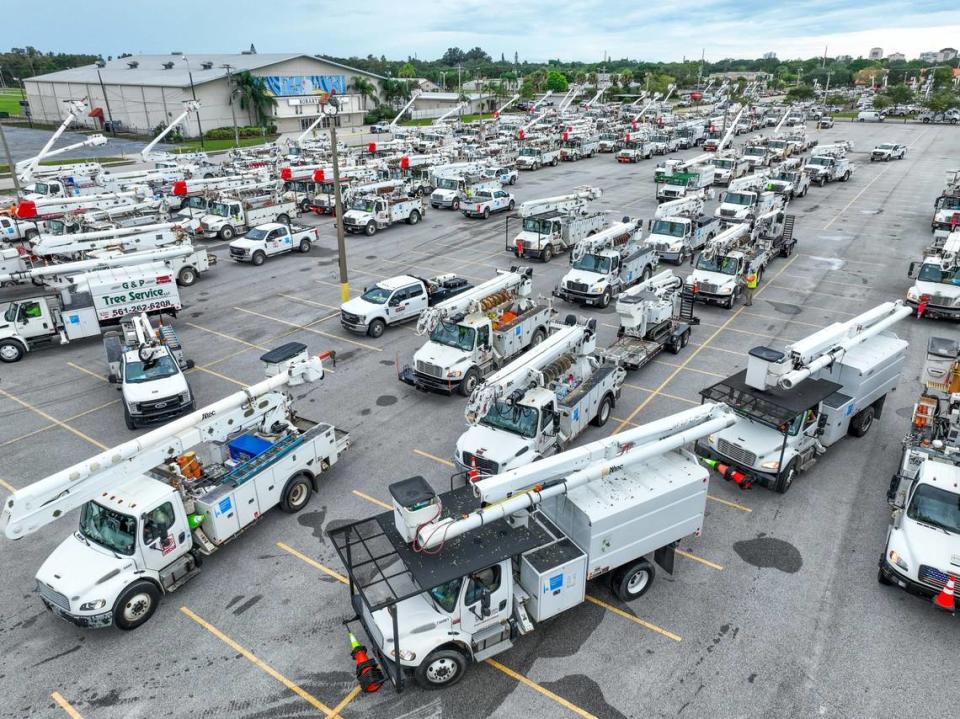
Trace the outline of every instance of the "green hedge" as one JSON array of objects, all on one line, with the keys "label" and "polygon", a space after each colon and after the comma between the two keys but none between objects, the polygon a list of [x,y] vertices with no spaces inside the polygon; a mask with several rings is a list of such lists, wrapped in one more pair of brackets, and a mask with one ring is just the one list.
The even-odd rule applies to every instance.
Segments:
[{"label": "green hedge", "polygon": [[[240,138],[256,138],[260,137],[264,134],[276,134],[276,126],[271,125],[265,128],[258,126],[245,126],[237,128]],[[214,140],[223,140],[234,139],[235,135],[235,131],[233,127],[221,127],[209,130],[204,133],[204,138]]]}]

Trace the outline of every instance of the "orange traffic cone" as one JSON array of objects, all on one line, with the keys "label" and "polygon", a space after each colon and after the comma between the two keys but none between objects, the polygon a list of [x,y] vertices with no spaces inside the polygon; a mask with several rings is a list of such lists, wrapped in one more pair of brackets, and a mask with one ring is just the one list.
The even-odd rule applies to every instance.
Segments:
[{"label": "orange traffic cone", "polygon": [[949,576],[946,584],[942,591],[933,599],[934,605],[949,612],[955,612],[955,577]]},{"label": "orange traffic cone", "polygon": [[469,482],[476,482],[479,478],[479,474],[476,462],[476,457],[472,455],[471,460],[471,466],[468,472],[467,478]]},{"label": "orange traffic cone", "polygon": [[368,656],[366,649],[350,631],[348,635],[351,643],[351,655],[356,664],[356,676],[363,691],[367,693],[376,692],[383,684],[385,679],[376,661]]}]

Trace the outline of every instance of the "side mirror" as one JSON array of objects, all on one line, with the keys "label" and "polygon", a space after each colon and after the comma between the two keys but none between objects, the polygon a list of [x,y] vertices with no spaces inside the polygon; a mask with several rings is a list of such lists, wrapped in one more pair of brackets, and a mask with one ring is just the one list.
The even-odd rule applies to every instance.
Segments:
[{"label": "side mirror", "polygon": [[919,267],[921,263],[916,261],[910,263],[907,274],[908,278],[912,279],[916,279],[919,273]]},{"label": "side mirror", "polygon": [[898,508],[892,512],[892,524],[895,529],[900,529],[902,521],[903,514],[903,510]]},{"label": "side mirror", "polygon": [[481,589],[480,603],[481,605],[481,616],[485,618],[490,616],[491,612],[491,591],[484,585]]},{"label": "side mirror", "polygon": [[118,376],[115,374],[110,374],[108,377],[108,382],[112,384],[117,384],[119,380]]},{"label": "side mirror", "polygon": [[821,412],[821,413],[818,419],[818,430],[822,432],[827,426],[828,418],[825,413]]}]

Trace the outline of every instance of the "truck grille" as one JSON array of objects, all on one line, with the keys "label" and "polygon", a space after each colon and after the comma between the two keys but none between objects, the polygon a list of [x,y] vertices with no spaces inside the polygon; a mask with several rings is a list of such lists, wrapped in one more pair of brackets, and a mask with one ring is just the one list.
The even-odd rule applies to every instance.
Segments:
[{"label": "truck grille", "polygon": [[419,373],[427,376],[439,378],[443,376],[443,372],[442,368],[434,364],[418,360],[416,363],[416,371]]},{"label": "truck grille", "polygon": [[941,307],[953,307],[953,299],[947,296],[932,294],[928,294],[928,304]]},{"label": "truck grille", "polygon": [[138,408],[140,412],[150,412],[167,410],[178,407],[181,403],[181,398],[179,394],[148,401],[138,403]]},{"label": "truck grille", "polygon": [[463,452],[462,458],[465,466],[469,468],[472,467],[472,462],[475,460],[478,471],[484,475],[497,475],[499,468],[498,463],[473,454],[468,452]]},{"label": "truck grille", "polygon": [[708,282],[700,282],[697,286],[699,291],[709,294],[719,294],[719,286]]},{"label": "truck grille", "polygon": [[727,209],[720,209],[720,217],[736,217],[736,211]]},{"label": "truck grille", "polygon": [[[920,565],[918,573],[918,577],[919,581],[938,588],[943,588],[947,583],[949,575],[942,571],[928,565]],[[954,579],[960,579],[956,574]]]},{"label": "truck grille", "polygon": [[37,590],[43,598],[55,605],[66,611],[70,611],[70,603],[67,597],[53,589],[44,583],[37,580]]},{"label": "truck grille", "polygon": [[753,467],[756,461],[756,455],[749,451],[725,440],[721,438],[718,443],[718,449],[721,454],[744,466]]},{"label": "truck grille", "polygon": [[350,324],[361,324],[361,320],[360,316],[352,313],[346,312],[341,310],[341,315],[342,321],[346,322]]},{"label": "truck grille", "polygon": [[359,222],[354,218],[350,217],[344,217],[344,223],[346,227],[346,225],[355,226],[359,226]]},{"label": "truck grille", "polygon": [[240,257],[245,257],[247,253],[243,248],[231,247],[229,251],[231,256]]},{"label": "truck grille", "polygon": [[589,288],[587,284],[573,281],[568,281],[566,284],[567,289],[572,291],[586,293]]}]

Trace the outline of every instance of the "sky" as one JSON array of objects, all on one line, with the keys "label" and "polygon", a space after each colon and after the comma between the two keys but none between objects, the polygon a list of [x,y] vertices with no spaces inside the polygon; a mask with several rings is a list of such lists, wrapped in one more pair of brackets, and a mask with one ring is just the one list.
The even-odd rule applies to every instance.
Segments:
[{"label": "sky", "polygon": [[115,56],[123,52],[153,54],[171,52],[237,52],[253,43],[259,52],[300,52],[340,57],[384,55],[389,59],[437,59],[451,46],[466,50],[478,45],[498,60],[501,54],[537,62],[552,58],[600,63],[605,57],[673,61],[699,57],[703,49],[708,60],[727,58],[755,58],[772,51],[781,59],[823,55],[825,46],[829,55],[866,56],[873,46],[915,57],[922,51],[960,45],[960,6],[956,0],[779,0],[665,0],[642,3],[607,0],[526,0],[522,2],[411,0],[366,0],[354,2],[319,0],[195,0],[190,4],[92,0],[47,0],[42,3],[23,3],[5,34],[12,46],[33,46],[44,51],[87,52]]}]

